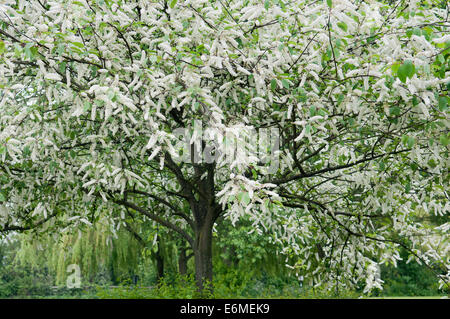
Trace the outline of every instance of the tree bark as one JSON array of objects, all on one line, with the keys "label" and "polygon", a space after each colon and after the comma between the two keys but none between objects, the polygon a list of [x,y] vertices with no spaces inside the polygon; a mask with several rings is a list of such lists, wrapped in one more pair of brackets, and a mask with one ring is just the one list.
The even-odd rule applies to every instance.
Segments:
[{"label": "tree bark", "polygon": [[156,256],[157,270],[157,280],[159,283],[162,279],[164,275],[164,264],[163,259],[159,253],[158,252]]},{"label": "tree bark", "polygon": [[164,276],[164,260],[162,252],[162,246],[159,235],[157,238],[157,252],[153,253],[153,256],[156,262],[157,274],[157,281],[160,282]]},{"label": "tree bark", "polygon": [[178,262],[178,266],[180,275],[185,276],[187,273],[187,259],[186,250],[188,250],[184,247],[183,246],[180,250]]},{"label": "tree bark", "polygon": [[212,282],[213,276],[212,251],[212,230],[213,222],[211,218],[205,218],[204,222],[201,226],[197,228],[194,245],[195,271],[196,282],[199,291],[204,292],[206,287],[210,292],[212,288],[207,284]]},{"label": "tree bark", "polygon": [[[195,183],[190,186],[182,176],[180,181],[185,187],[190,207],[194,217],[191,226],[193,227],[194,237],[190,242],[194,253],[195,265],[195,276],[198,291],[202,294],[207,293],[212,293],[213,266],[212,261],[212,231],[214,223],[221,213],[221,207],[215,203],[214,178],[215,164],[207,164],[203,166],[194,163],[193,158],[193,165],[195,173],[194,179]],[[175,169],[176,173],[180,175],[179,171]],[[202,177],[206,171],[206,178]],[[195,191],[199,197],[194,196]]]}]

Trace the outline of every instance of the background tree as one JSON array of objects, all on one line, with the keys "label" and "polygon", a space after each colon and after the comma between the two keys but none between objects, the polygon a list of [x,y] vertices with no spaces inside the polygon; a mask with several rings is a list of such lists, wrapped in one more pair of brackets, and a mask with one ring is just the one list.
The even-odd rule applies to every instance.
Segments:
[{"label": "background tree", "polygon": [[[118,1],[42,1],[5,0],[0,6],[0,83],[2,87],[0,106],[1,229],[25,228],[46,223],[47,230],[58,229],[70,220],[72,227],[95,221],[99,211],[120,212],[121,218],[111,217],[114,223],[121,224],[130,210],[181,235],[193,249],[199,290],[212,278],[212,229],[225,218],[235,223],[245,215],[259,234],[268,228],[273,243],[284,243],[284,253],[299,260],[291,266],[304,273],[314,285],[337,287],[365,282],[366,292],[382,284],[375,274],[377,262],[396,263],[400,246],[433,269],[445,283],[449,276],[447,223],[429,229],[411,217],[419,207],[430,214],[448,215],[448,127],[449,49],[447,4],[439,1],[361,1],[357,0],[297,1]],[[275,151],[278,137],[256,143],[251,139],[252,129],[279,131],[280,149]],[[190,131],[187,161],[180,161],[178,127]],[[198,160],[196,154],[209,154],[213,161]],[[231,160],[227,155],[233,142],[237,147]],[[200,136],[196,122],[208,130]]]}]

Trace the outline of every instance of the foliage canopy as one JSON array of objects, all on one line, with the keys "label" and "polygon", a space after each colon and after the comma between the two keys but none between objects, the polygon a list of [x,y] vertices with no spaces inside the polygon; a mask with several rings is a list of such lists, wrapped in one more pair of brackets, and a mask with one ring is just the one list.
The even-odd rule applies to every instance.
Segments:
[{"label": "foliage canopy", "polygon": [[[136,213],[181,235],[194,249],[198,285],[212,276],[211,246],[213,225],[226,217],[234,223],[244,216],[251,220],[254,232],[267,231],[272,242],[284,244],[284,253],[298,260],[289,265],[315,285],[328,287],[349,286],[365,281],[366,292],[383,284],[376,275],[377,263],[397,263],[400,247],[435,271],[447,283],[449,271],[448,221],[434,227],[418,221],[421,215],[449,216],[450,201],[444,185],[449,185],[448,156],[450,138],[448,116],[449,63],[448,4],[438,1],[362,1],[356,0],[298,1],[264,0],[209,1],[87,0],[74,1],[4,0],[0,5],[0,231],[24,230],[39,226],[43,232],[97,222],[101,211],[108,211],[116,229]],[[214,153],[214,161],[179,160],[177,128],[189,131],[189,150]],[[248,138],[252,130],[270,129],[279,134],[267,142],[256,143]],[[231,161],[225,155],[233,141],[238,147]],[[264,161],[255,146],[271,151]],[[195,124],[200,123],[209,134],[200,135]]]}]

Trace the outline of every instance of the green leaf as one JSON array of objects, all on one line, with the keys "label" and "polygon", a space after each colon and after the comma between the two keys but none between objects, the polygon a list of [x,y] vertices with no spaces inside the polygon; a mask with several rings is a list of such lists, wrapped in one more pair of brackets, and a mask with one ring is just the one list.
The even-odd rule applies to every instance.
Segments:
[{"label": "green leaf", "polygon": [[409,193],[411,189],[411,185],[410,182],[407,182],[406,186],[405,184],[405,192],[408,193]]},{"label": "green leaf", "polygon": [[443,96],[441,96],[440,98],[439,96],[439,101],[438,106],[440,111],[445,111],[447,109],[447,105],[448,101],[447,102],[447,97]]},{"label": "green leaf", "polygon": [[406,81],[407,76],[406,75],[404,72],[400,72],[400,70],[397,74],[397,75],[401,82],[405,83]]},{"label": "green leaf", "polygon": [[264,6],[267,11],[270,5],[270,0],[265,0],[264,5]]},{"label": "green leaf", "polygon": [[5,44],[4,42],[0,40],[0,54],[3,54],[5,51]]},{"label": "green leaf", "polygon": [[172,8],[174,8],[178,1],[179,0],[172,0],[170,3],[170,8],[174,9]]},{"label": "green leaf", "polygon": [[415,143],[415,139],[412,137],[408,137],[407,142],[408,143],[406,143],[409,148],[413,147],[413,146]]},{"label": "green leaf", "polygon": [[283,87],[286,87],[284,88],[289,89],[290,86],[289,81],[288,81],[285,79],[283,79],[282,82]]},{"label": "green leaf", "polygon": [[103,100],[100,100],[96,99],[95,101],[94,99],[95,104],[100,107],[103,107],[105,103]]},{"label": "green leaf", "polygon": [[346,23],[342,22],[338,22],[337,24],[342,30],[347,31],[348,28]]},{"label": "green leaf", "polygon": [[250,202],[250,198],[248,192],[243,192],[238,195],[238,197],[239,201],[245,206],[249,204]]},{"label": "green leaf", "polygon": [[28,157],[31,153],[29,146],[25,146],[23,150],[23,153],[21,153],[25,156],[23,157]]},{"label": "green leaf", "polygon": [[307,124],[305,128],[305,134],[309,134],[310,133],[312,128],[310,124]]},{"label": "green leaf", "polygon": [[87,111],[91,109],[92,105],[90,102],[86,101],[84,104],[84,111]]},{"label": "green leaf", "polygon": [[283,203],[277,200],[273,200],[273,203],[278,205],[279,206],[284,207]]},{"label": "green leaf", "polygon": [[389,115],[393,115],[396,116],[400,115],[401,110],[398,106],[394,106],[390,108],[389,111]]},{"label": "green leaf", "polygon": [[84,48],[84,44],[80,42],[72,42],[72,44],[80,48]]},{"label": "green leaf", "polygon": [[402,135],[402,136],[401,140],[404,145],[408,144],[407,143],[408,137],[407,135]]},{"label": "green leaf", "polygon": [[332,5],[332,0],[327,0],[327,4],[329,8],[330,7],[331,9]]},{"label": "green leaf", "polygon": [[450,138],[444,134],[441,134],[440,136],[440,140],[441,144],[445,147],[450,143]]},{"label": "green leaf", "polygon": [[400,66],[400,63],[397,62],[395,63],[391,66],[391,69],[394,75],[396,75]]},{"label": "green leaf", "polygon": [[35,58],[37,56],[38,52],[38,48],[35,46],[34,46],[30,48],[30,51],[33,58]]},{"label": "green leaf", "polygon": [[200,103],[199,102],[195,102],[193,105],[193,110],[196,111],[200,108]]},{"label": "green leaf", "polygon": [[66,62],[61,62],[58,66],[60,73],[65,73],[66,69]]},{"label": "green leaf", "polygon": [[410,61],[405,61],[398,69],[397,74],[401,82],[405,83],[407,78],[412,78],[415,72],[415,68],[414,64]]},{"label": "green leaf", "polygon": [[434,159],[430,159],[427,163],[427,165],[431,167],[431,168],[435,168],[437,165],[436,161]]},{"label": "green leaf", "polygon": [[413,34],[417,36],[421,36],[422,34],[422,30],[418,28],[414,28],[412,34]]},{"label": "green leaf", "polygon": [[445,76],[445,72],[446,74],[447,69],[445,64],[444,63],[441,67],[441,69],[439,71],[439,77],[443,79]]},{"label": "green leaf", "polygon": [[277,81],[274,79],[272,79],[271,82],[271,90],[274,91],[276,90],[277,86]]},{"label": "green leaf", "polygon": [[6,201],[6,197],[1,191],[0,193],[0,202],[5,202]]}]

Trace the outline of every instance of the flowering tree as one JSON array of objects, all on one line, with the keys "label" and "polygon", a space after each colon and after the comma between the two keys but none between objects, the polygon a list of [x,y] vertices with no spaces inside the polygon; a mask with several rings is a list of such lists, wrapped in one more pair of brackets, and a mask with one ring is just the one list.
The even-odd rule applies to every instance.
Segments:
[{"label": "flowering tree", "polygon": [[448,166],[449,37],[448,5],[445,1],[273,0],[166,1],[132,0],[4,0],[0,5],[0,200],[1,205],[0,231],[21,230],[39,226],[44,230],[95,222],[99,211],[109,210],[117,228],[124,224],[129,213],[137,213],[180,234],[194,248],[197,279],[200,289],[212,276],[211,242],[214,225],[226,217],[233,222],[244,216],[253,220],[255,231],[269,233],[274,242],[284,243],[286,256],[296,256],[298,262],[288,265],[314,284],[330,287],[350,286],[365,281],[366,292],[383,283],[376,275],[377,263],[396,263],[400,246],[408,250],[412,257],[432,268],[446,284],[449,274],[448,222],[432,227],[418,217],[449,214],[450,205],[445,186],[449,183]]}]

